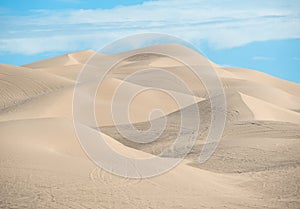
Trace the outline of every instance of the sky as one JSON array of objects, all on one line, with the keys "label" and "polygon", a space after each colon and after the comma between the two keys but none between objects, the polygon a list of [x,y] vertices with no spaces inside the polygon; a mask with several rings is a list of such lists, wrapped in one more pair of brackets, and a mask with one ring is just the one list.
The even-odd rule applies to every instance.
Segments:
[{"label": "sky", "polygon": [[221,65],[233,67],[241,67],[255,69],[294,82],[300,83],[300,0],[294,0],[197,0],[159,0],[153,1],[131,0],[124,1],[118,0],[103,1],[95,0],[3,0],[0,4],[0,63],[15,65],[20,65],[78,50],[92,49],[96,50],[117,39],[130,35],[147,32],[162,33],[172,35],[191,43],[211,60]]}]

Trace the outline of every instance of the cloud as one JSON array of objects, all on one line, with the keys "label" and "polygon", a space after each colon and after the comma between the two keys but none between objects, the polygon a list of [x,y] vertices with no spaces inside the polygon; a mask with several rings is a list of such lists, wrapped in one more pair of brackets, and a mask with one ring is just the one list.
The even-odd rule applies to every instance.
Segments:
[{"label": "cloud", "polygon": [[298,0],[288,0],[262,1],[256,0],[250,1],[222,0],[159,0],[146,2],[140,5],[120,6],[110,9],[66,10],[55,11],[51,10],[34,10],[25,16],[0,16],[0,23],[2,27],[0,34],[0,51],[27,54],[35,54],[45,52],[76,50],[87,48],[96,49],[109,42],[127,35],[145,32],[158,32],[173,35],[191,42],[197,45],[201,42],[208,42],[210,46],[218,49],[235,47],[256,41],[263,41],[279,39],[300,38],[300,4]]},{"label": "cloud", "polygon": [[298,57],[292,57],[293,60],[300,61],[300,58]]},{"label": "cloud", "polygon": [[58,2],[68,3],[73,4],[77,4],[81,3],[81,0],[55,0]]},{"label": "cloud", "polygon": [[253,60],[257,60],[266,61],[274,60],[274,58],[272,57],[258,56],[252,57]]}]

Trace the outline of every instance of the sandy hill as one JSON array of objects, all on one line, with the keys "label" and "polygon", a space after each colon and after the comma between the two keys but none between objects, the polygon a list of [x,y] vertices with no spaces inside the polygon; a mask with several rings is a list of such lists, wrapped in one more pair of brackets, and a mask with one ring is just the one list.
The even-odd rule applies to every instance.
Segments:
[{"label": "sandy hill", "polygon": [[[28,64],[21,67],[0,64],[0,165],[1,189],[0,208],[7,208],[299,208],[300,116],[300,85],[279,79],[257,71],[238,68],[225,68],[206,60],[203,65],[211,64],[215,69],[223,86],[227,104],[225,129],[220,143],[215,153],[206,163],[199,164],[197,160],[209,131],[211,107],[209,96],[202,82],[183,63],[168,57],[147,52],[159,50],[169,50],[184,57],[189,48],[174,44],[157,45],[119,54],[104,55],[90,50],[76,52]],[[163,150],[172,144],[178,133],[182,110],[190,117],[194,117],[193,107],[198,108],[201,120],[200,133],[196,143],[192,150],[181,164],[164,175],[146,179],[132,179],[117,177],[96,166],[83,151],[77,139],[72,119],[72,104],[75,84],[84,101],[95,101],[95,113],[98,124],[98,129],[84,116],[76,123],[88,133],[100,132],[108,144],[120,152],[135,157],[149,157],[160,154]],[[153,109],[161,109],[167,121],[166,128],[157,141],[145,144],[128,141],[117,129],[129,126],[122,120],[118,123],[114,123],[111,108],[114,93],[122,84],[122,92],[115,106],[117,110],[125,110],[132,92],[140,92],[130,103],[129,112],[130,120],[137,129],[144,130],[149,128],[149,123],[158,124],[163,115],[149,115]],[[100,86],[95,79],[107,61],[131,54],[138,54],[122,60],[109,71]],[[189,87],[191,92],[187,93],[170,78],[163,78],[154,70],[159,68],[175,75]],[[84,66],[87,71],[85,79],[81,83],[76,80]],[[128,76],[142,69],[153,69],[136,74],[138,79],[128,80]],[[168,157],[179,157],[181,147],[177,147]],[[183,104],[180,108],[169,94],[175,95]],[[102,63],[88,62],[92,56],[100,59]],[[128,128],[128,134],[138,140],[138,136]],[[155,127],[151,131],[154,136],[160,127]],[[91,90],[99,87],[95,96]],[[198,54],[195,58],[207,59]],[[214,75],[207,73],[207,79]],[[86,108],[82,102],[82,110]]]}]

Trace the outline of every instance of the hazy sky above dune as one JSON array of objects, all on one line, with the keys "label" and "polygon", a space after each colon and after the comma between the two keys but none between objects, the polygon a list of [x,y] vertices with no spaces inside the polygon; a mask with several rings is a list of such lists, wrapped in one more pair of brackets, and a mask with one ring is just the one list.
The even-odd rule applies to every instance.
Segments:
[{"label": "hazy sky above dune", "polygon": [[114,0],[110,1],[58,0],[13,0],[0,2],[0,19],[1,23],[0,42],[0,63],[19,65],[72,51],[87,49],[98,49],[109,42],[127,35],[145,32],[153,32],[166,33],[176,36],[192,43],[216,63],[231,66],[254,68],[285,79],[300,82],[300,0],[278,0],[268,1],[254,0],[250,1],[228,0],[168,0],[146,1],[135,0],[127,1],[120,1]]}]

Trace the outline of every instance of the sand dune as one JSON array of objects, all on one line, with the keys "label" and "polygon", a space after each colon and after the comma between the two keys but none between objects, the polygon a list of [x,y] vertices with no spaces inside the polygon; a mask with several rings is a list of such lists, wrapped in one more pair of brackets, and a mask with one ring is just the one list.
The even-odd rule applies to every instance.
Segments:
[{"label": "sand dune", "polygon": [[[231,79],[225,78],[227,79],[223,79],[223,83],[226,89],[229,89],[233,91],[237,91],[250,96],[263,100],[270,103],[275,104],[283,108],[293,110],[297,110],[298,107],[299,109],[300,98],[295,94],[287,93],[287,92],[283,90],[273,86],[269,86],[265,84],[256,82],[243,80],[239,79]],[[279,101],[278,98],[282,98]]]},{"label": "sand dune", "polygon": [[[183,56],[188,52],[186,47],[174,44],[157,45],[119,54],[104,55],[88,50],[68,54],[28,64],[21,67],[0,64],[0,163],[1,189],[0,208],[7,208],[299,208],[299,187],[300,85],[279,79],[266,74],[251,70],[238,68],[224,68],[207,60],[203,64],[204,68],[209,63],[214,67],[223,85],[227,104],[225,129],[219,146],[211,158],[203,164],[199,164],[197,160],[209,131],[211,116],[211,103],[204,85],[187,66],[177,60],[147,52],[152,50],[173,51]],[[84,115],[76,124],[87,132],[100,134],[111,147],[119,152],[132,157],[147,158],[156,156],[173,143],[181,124],[180,116],[183,111],[190,119],[194,116],[193,108],[197,107],[201,121],[199,135],[194,147],[183,162],[163,175],[145,179],[133,179],[118,177],[96,166],[84,152],[76,136],[73,123],[72,106],[75,85],[83,100],[78,105],[83,111],[87,110],[84,101],[95,101],[95,116],[98,123],[98,130]],[[128,112],[132,124],[140,130],[147,130],[150,122],[157,124],[162,118],[160,114],[150,118],[151,111],[158,108],[162,110],[167,122],[166,128],[157,141],[144,144],[129,141],[119,133],[117,128],[129,126],[124,122],[114,123],[111,111],[111,105],[114,93],[121,84],[123,89],[118,100],[115,104],[116,109]],[[104,62],[130,53],[137,54],[121,61],[110,70],[100,86],[95,79],[99,74],[102,66],[96,62],[86,63],[94,54]],[[160,68],[179,77],[177,84],[173,78],[165,79],[152,68]],[[88,72],[84,80],[79,84],[76,79],[85,65]],[[167,157],[180,157],[181,147],[176,147]],[[135,81],[126,78],[142,69],[149,69],[137,75]],[[183,91],[178,81],[183,81],[192,92]],[[132,100],[127,110],[128,98],[135,92],[140,92]],[[182,102],[182,107],[168,94],[172,94]],[[130,135],[138,138],[138,134],[127,129]],[[155,134],[159,127],[155,127],[150,134]],[[91,90],[99,87],[95,96]],[[215,101],[221,100],[221,96],[215,95]],[[205,76],[209,78],[214,75],[209,72]],[[194,55],[201,60],[205,59],[200,55]]]},{"label": "sand dune", "polygon": [[299,90],[300,92],[300,88],[298,84],[277,78],[261,72],[253,70],[247,70],[239,68],[225,68],[226,71],[228,71],[238,77],[245,80],[252,81],[269,85],[270,86],[276,87],[291,94],[299,97],[300,95]]},{"label": "sand dune", "polygon": [[2,109],[8,108],[13,105],[16,105],[30,99],[56,91],[60,90],[72,84],[66,79],[53,75],[46,73],[40,73],[28,68],[10,66],[8,65],[0,65],[1,87],[1,96],[0,100]]},{"label": "sand dune", "polygon": [[67,66],[71,65],[82,64],[86,63],[89,58],[95,53],[91,50],[84,50],[86,51],[81,51],[68,54],[55,57],[40,61],[24,65],[24,67],[33,68],[31,69],[41,68],[45,68],[63,66]]},{"label": "sand dune", "polygon": [[271,120],[278,121],[282,121],[296,123],[300,123],[300,113],[294,112],[287,109],[282,108],[275,105],[259,99],[243,94],[241,94],[243,101],[245,102],[252,112],[255,120],[268,120],[273,121]]}]

